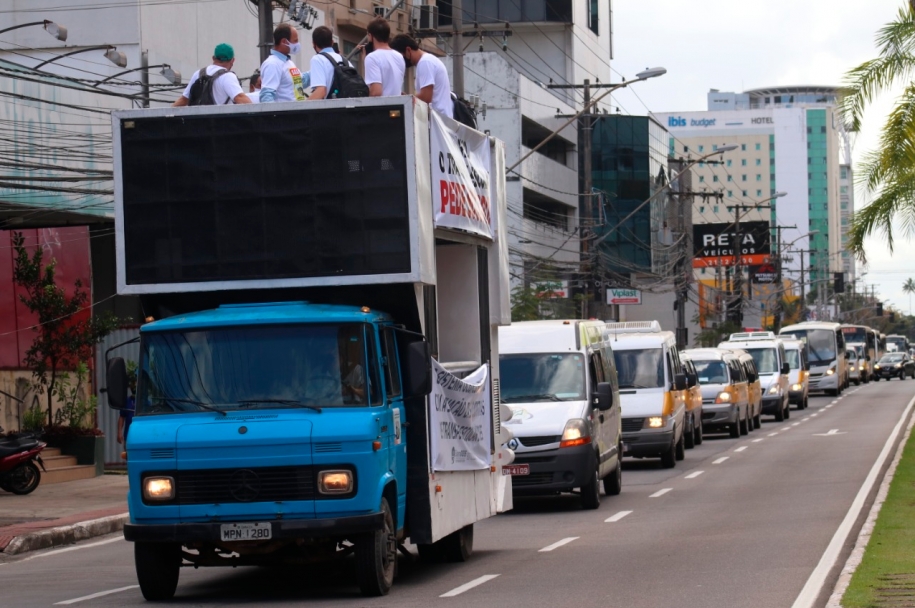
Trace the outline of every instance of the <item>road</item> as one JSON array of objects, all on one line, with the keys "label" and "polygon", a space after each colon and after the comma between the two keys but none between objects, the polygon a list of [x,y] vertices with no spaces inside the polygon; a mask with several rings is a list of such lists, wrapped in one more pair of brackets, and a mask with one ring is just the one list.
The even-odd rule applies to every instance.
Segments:
[{"label": "road", "polygon": [[[623,606],[630,608],[670,605],[716,607],[790,607],[820,560],[915,391],[915,382],[898,380],[851,388],[842,398],[812,397],[808,411],[792,410],[790,419],[780,424],[764,418],[763,428],[738,439],[711,435],[672,470],[663,470],[653,461],[626,461],[621,496],[604,498],[598,511],[582,511],[575,496],[518,500],[514,512],[476,524],[474,556],[465,564],[431,565],[401,561],[399,576],[389,597],[372,599],[359,597],[350,568],[315,567],[278,570],[258,568],[182,570],[175,605],[304,605],[425,607],[429,605],[554,607],[559,606]],[[145,603],[136,585],[131,545],[118,537],[107,537],[60,550],[30,555],[0,565],[1,606],[133,606]]]}]

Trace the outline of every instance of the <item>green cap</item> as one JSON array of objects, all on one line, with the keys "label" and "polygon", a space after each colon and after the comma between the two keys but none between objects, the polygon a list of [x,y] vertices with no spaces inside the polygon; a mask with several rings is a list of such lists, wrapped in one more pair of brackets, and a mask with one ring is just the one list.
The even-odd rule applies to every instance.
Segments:
[{"label": "green cap", "polygon": [[215,47],[214,54],[214,58],[220,61],[229,61],[234,59],[234,51],[233,47],[225,43],[221,43]]}]

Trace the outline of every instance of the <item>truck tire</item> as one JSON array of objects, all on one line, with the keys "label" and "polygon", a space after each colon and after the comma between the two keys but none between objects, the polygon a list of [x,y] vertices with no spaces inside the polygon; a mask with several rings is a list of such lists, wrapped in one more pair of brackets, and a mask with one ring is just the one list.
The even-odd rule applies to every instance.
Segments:
[{"label": "truck tire", "polygon": [[470,524],[450,534],[439,541],[441,554],[446,561],[454,563],[461,563],[466,561],[470,558],[473,548],[473,525]]},{"label": "truck tire", "polygon": [[739,421],[739,435],[745,435],[749,434],[750,421],[749,412],[747,414],[743,419]]},{"label": "truck tire", "polygon": [[777,422],[781,422],[785,420],[785,413],[783,408],[781,407],[780,407],[776,410],[775,415],[775,419]]},{"label": "truck tire", "polygon": [[397,546],[392,514],[386,498],[382,498],[381,505],[381,511],[384,515],[383,528],[367,535],[357,541],[355,547],[355,554],[356,576],[361,593],[365,596],[377,597],[388,593],[393,583]]},{"label": "truck tire", "polygon": [[162,543],[134,542],[135,567],[139,584],[142,594],[147,601],[165,601],[173,598],[177,587],[181,562],[181,545],[172,543]]},{"label": "truck tire", "polygon": [[784,412],[785,412],[784,416],[785,420],[790,419],[790,403],[786,400],[784,403]]},{"label": "truck tire", "polygon": [[703,427],[701,419],[701,414],[700,416],[700,420],[698,425],[694,428],[695,434],[695,445],[701,445],[703,442]]},{"label": "truck tire", "polygon": [[580,487],[580,502],[582,509],[591,510],[599,508],[600,502],[600,481],[597,468],[595,468],[591,478],[587,484]]},{"label": "truck tire", "polygon": [[739,418],[729,425],[729,436],[732,438],[739,438],[740,436],[739,410],[737,413],[738,417]]},{"label": "truck tire", "polygon": [[620,495],[622,487],[622,447],[620,444],[619,448],[616,467],[608,476],[603,479],[604,495],[611,496]]}]

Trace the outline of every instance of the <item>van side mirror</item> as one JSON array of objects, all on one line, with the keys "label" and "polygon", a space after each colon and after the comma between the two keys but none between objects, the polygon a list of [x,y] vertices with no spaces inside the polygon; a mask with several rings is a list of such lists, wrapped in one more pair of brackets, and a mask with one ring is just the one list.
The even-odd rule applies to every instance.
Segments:
[{"label": "van side mirror", "polygon": [[866,358],[865,358],[867,362],[869,362],[873,359],[868,355],[867,354]]},{"label": "van side mirror", "polygon": [[674,378],[674,390],[682,391],[688,388],[687,378],[685,374],[676,374]]},{"label": "van side mirror", "polygon": [[696,374],[688,374],[687,376],[688,384],[688,388],[692,388],[698,385],[698,375]]},{"label": "van side mirror", "polygon": [[123,358],[117,357],[110,360],[108,364],[106,381],[108,401],[109,407],[118,410],[126,409],[128,396],[128,380],[126,364]]},{"label": "van side mirror", "polygon": [[788,362],[784,362],[781,369],[781,374],[786,375],[790,373],[790,365]]},{"label": "van side mirror", "polygon": [[597,408],[601,411],[607,411],[613,407],[613,396],[611,383],[607,382],[601,382],[597,384],[596,392],[597,402]]},{"label": "van side mirror", "polygon": [[404,377],[404,391],[406,397],[418,397],[430,395],[432,388],[432,358],[431,347],[427,341],[417,341],[410,343],[407,347],[407,361],[403,367]]}]

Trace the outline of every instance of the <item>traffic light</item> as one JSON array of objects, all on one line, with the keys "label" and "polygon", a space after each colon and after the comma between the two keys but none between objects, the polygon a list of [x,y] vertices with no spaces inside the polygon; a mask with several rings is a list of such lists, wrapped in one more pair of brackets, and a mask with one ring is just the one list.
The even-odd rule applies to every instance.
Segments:
[{"label": "traffic light", "polygon": [[877,302],[876,304],[875,315],[878,316],[883,316],[883,306],[882,302]]},{"label": "traffic light", "polygon": [[895,312],[890,312],[889,315],[889,321],[891,322],[895,322]]},{"label": "traffic light", "polygon": [[845,289],[844,282],[844,272],[835,272],[834,275],[834,293],[844,293]]}]

